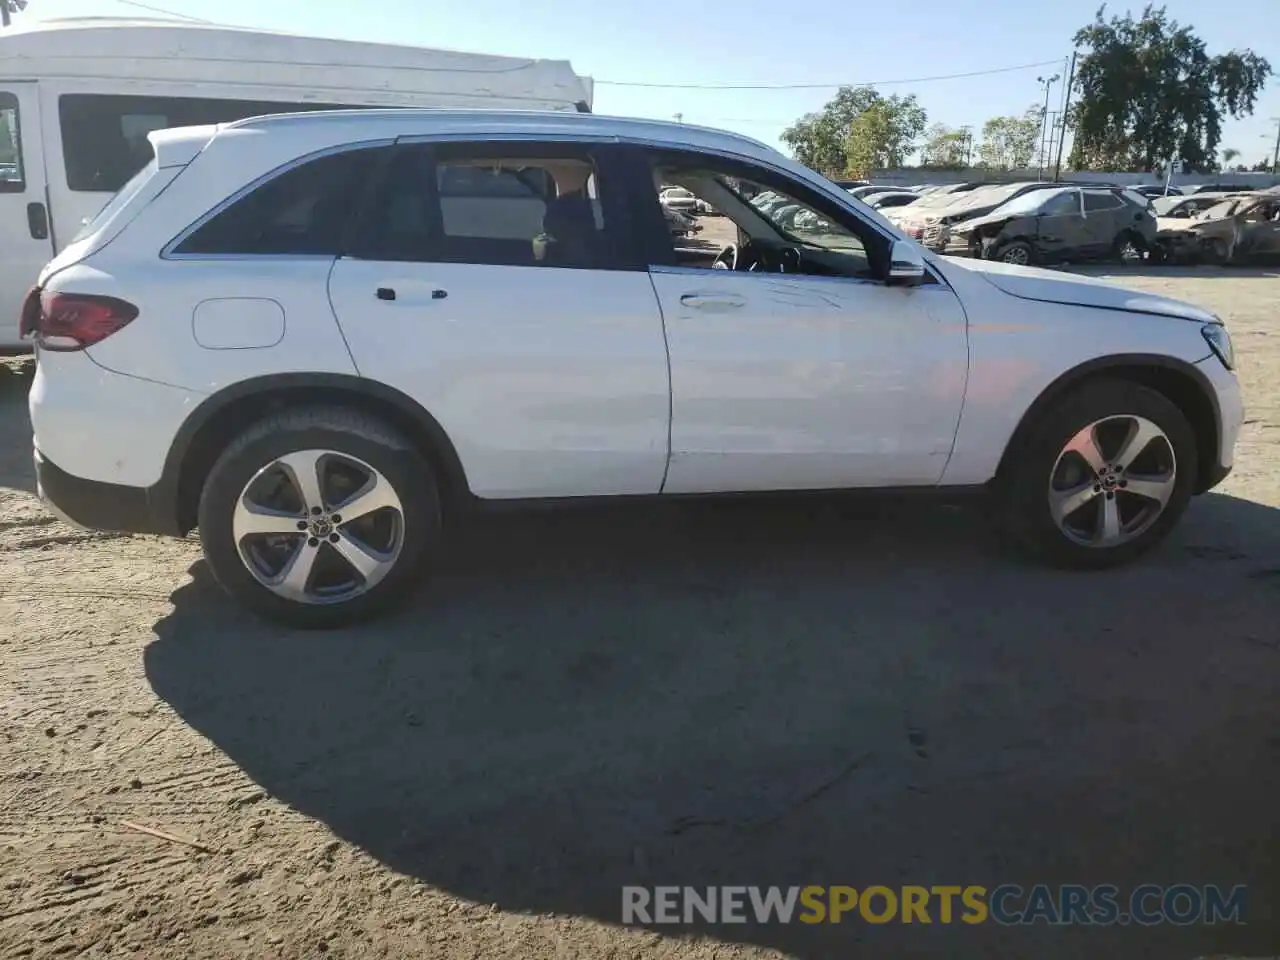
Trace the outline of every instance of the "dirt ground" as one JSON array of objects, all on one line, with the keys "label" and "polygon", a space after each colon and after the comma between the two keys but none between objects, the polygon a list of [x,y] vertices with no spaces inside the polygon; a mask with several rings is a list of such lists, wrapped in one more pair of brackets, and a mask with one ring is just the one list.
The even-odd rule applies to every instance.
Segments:
[{"label": "dirt ground", "polygon": [[[1280,762],[1280,274],[1202,268],[1125,274],[1126,283],[1206,304],[1229,318],[1250,408],[1234,474],[1218,492],[1198,499],[1172,542],[1144,563],[1105,575],[1062,575],[1004,556],[977,509],[821,502],[635,508],[477,521],[409,610],[369,627],[318,636],[269,628],[239,612],[213,586],[194,542],[80,533],[51,519],[34,500],[25,399],[32,363],[0,366],[0,956],[596,958],[834,956],[1170,957],[1278,953]],[[621,884],[1000,884],[1005,883],[1248,884],[1247,926],[1080,928],[862,924],[630,929],[620,927]]]}]

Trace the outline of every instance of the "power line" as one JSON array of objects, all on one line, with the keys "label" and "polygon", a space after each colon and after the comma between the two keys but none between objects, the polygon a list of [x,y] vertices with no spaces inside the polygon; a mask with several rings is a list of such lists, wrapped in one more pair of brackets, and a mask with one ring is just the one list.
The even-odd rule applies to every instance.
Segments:
[{"label": "power line", "polygon": [[872,81],[847,81],[835,83],[786,83],[764,84],[704,83],[671,83],[594,79],[596,84],[613,86],[664,89],[766,90],[781,89],[823,89],[847,86],[883,86],[963,79],[1032,69],[1057,64],[1061,61],[1054,60],[954,74]]},{"label": "power line", "polygon": [[116,0],[117,3],[149,11],[192,22],[214,25],[214,21],[192,16],[134,0]]}]

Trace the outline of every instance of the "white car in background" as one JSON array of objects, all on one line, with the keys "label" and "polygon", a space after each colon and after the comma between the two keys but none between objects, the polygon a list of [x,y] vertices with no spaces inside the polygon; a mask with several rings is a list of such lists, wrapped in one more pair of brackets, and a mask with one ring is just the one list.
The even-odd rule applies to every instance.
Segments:
[{"label": "white car in background", "polygon": [[[1192,499],[1227,475],[1243,413],[1229,335],[1218,317],[1195,306],[1072,276],[931,255],[837,185],[750,138],[686,125],[575,114],[413,111],[324,112],[150,133],[155,158],[43,272],[22,313],[40,358],[30,400],[39,493],[59,514],[86,527],[176,535],[198,528],[210,569],[228,592],[264,616],[319,628],[370,615],[407,593],[425,563],[442,550],[445,515],[499,502],[861,488],[985,492],[1013,541],[1056,565],[1098,569],[1131,560],[1163,539]],[[723,248],[673,243],[654,184],[675,184],[724,213],[737,232]],[[751,202],[769,190],[787,202]]]}]

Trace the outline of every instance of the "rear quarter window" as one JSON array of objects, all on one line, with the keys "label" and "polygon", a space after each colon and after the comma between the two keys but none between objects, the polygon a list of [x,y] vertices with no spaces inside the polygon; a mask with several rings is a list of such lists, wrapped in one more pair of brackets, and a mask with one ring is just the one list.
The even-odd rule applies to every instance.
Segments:
[{"label": "rear quarter window", "polygon": [[342,151],[306,161],[256,186],[198,224],[172,248],[172,254],[190,256],[225,255],[337,255],[341,252],[344,233],[382,151],[378,147]]}]

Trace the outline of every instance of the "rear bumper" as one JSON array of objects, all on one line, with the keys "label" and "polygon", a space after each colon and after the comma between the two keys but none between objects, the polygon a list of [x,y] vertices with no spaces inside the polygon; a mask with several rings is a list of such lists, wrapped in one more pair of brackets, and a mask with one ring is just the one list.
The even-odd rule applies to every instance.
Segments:
[{"label": "rear bumper", "polygon": [[179,536],[184,532],[178,529],[176,506],[165,487],[141,488],[83,479],[68,473],[47,459],[36,448],[34,458],[38,496],[55,515],[75,526],[87,529],[119,532]]}]

